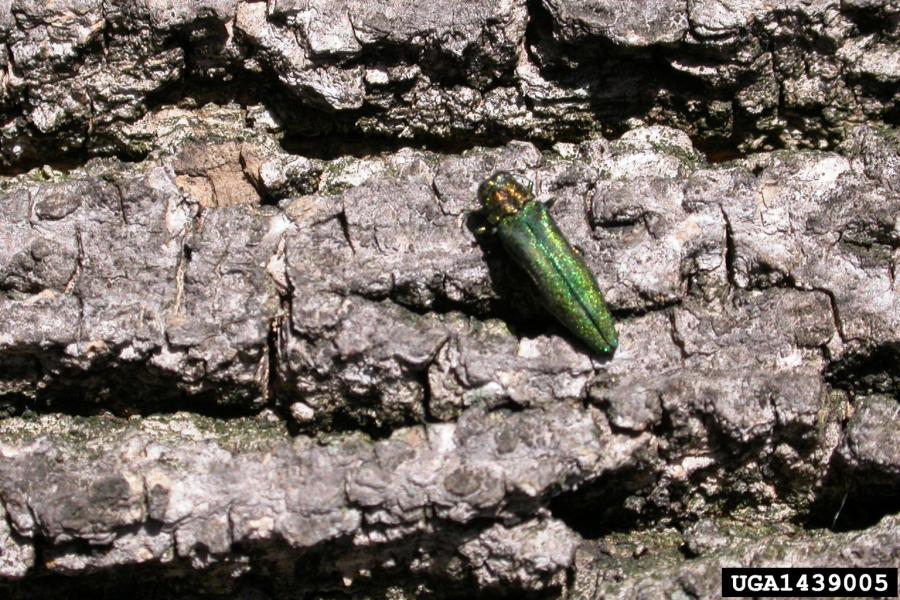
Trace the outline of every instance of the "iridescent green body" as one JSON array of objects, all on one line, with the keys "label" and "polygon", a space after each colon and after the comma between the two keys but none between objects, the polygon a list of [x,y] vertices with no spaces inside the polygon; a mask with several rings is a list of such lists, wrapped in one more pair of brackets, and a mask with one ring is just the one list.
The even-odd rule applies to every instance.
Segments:
[{"label": "iridescent green body", "polygon": [[524,186],[508,173],[499,172],[484,181],[479,188],[479,197],[496,232],[508,253],[531,277],[539,293],[543,305],[566,327],[594,351],[603,354],[612,352],[618,344],[614,323],[595,278],[582,257],[567,241],[544,205],[535,200],[531,189]]}]

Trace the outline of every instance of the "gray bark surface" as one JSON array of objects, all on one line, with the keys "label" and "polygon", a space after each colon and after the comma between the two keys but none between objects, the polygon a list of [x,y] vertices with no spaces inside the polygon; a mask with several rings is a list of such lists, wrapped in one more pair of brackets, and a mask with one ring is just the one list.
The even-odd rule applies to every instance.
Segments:
[{"label": "gray bark surface", "polygon": [[[893,2],[620,1],[378,2],[292,1],[104,2],[0,2],[0,595],[62,599],[78,592],[110,597],[383,598],[718,598],[721,566],[891,566],[900,563],[900,142],[898,132],[900,6]],[[621,347],[612,357],[596,357],[551,319],[478,214],[477,186],[498,169],[526,178],[594,272],[617,321]]]}]

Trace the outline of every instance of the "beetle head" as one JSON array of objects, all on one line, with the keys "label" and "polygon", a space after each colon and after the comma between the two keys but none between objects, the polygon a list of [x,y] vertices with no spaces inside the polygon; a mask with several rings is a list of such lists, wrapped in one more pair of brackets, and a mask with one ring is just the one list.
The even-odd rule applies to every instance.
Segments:
[{"label": "beetle head", "polygon": [[524,184],[508,172],[501,171],[493,174],[481,183],[478,190],[478,197],[487,215],[489,222],[494,225],[505,217],[517,214],[525,204],[534,199],[531,182]]}]

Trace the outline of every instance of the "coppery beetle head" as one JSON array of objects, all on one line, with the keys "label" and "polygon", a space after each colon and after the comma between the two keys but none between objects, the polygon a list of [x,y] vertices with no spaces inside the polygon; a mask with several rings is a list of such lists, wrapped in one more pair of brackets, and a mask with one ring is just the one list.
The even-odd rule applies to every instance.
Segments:
[{"label": "coppery beetle head", "polygon": [[509,172],[500,171],[493,174],[481,183],[478,190],[478,197],[487,215],[488,221],[494,226],[505,217],[517,214],[525,204],[533,200],[534,196],[531,183],[524,184]]}]

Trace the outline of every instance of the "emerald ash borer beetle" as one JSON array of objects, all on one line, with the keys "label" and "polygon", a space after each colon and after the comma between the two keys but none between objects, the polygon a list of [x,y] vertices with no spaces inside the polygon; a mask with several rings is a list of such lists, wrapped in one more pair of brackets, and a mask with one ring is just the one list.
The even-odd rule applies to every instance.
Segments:
[{"label": "emerald ash borer beetle", "polygon": [[534,283],[542,303],[553,316],[595,352],[605,355],[615,350],[618,342],[613,320],[595,278],[580,253],[571,246],[557,226],[545,205],[535,199],[531,184],[524,185],[508,172],[496,172],[480,184],[478,195],[488,221],[512,259],[527,272]]}]

